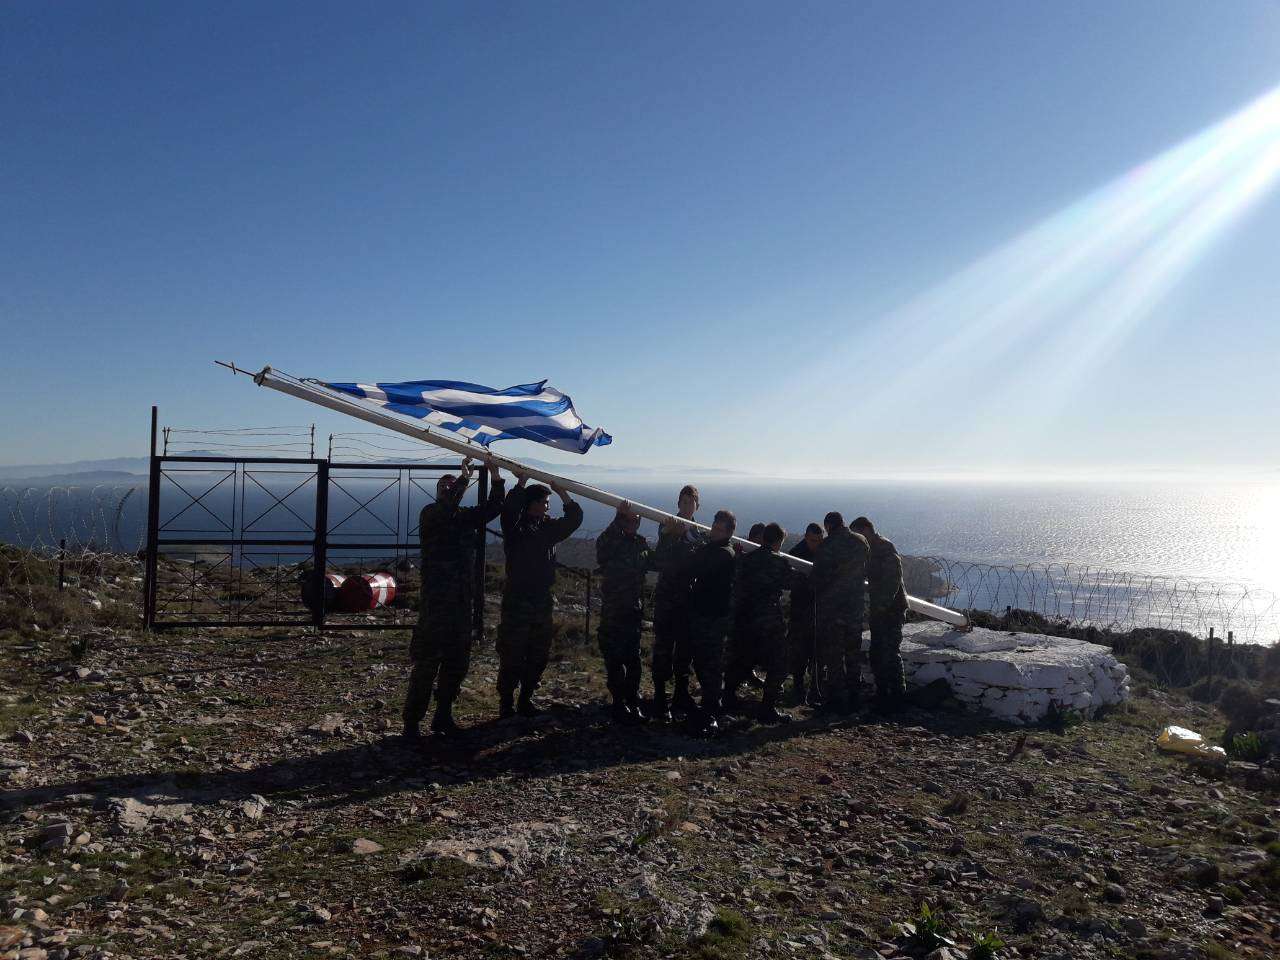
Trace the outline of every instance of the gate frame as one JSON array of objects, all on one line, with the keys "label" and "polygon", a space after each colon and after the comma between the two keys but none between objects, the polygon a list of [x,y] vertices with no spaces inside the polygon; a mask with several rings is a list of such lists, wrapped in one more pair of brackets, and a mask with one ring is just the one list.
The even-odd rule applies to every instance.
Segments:
[{"label": "gate frame", "polygon": [[[250,547],[280,547],[311,548],[313,596],[322,597],[329,549],[412,551],[420,550],[420,543],[406,542],[384,543],[329,543],[329,491],[332,470],[402,471],[420,470],[441,473],[461,469],[463,463],[338,463],[326,458],[183,456],[158,453],[158,407],[151,406],[151,439],[146,542],[143,585],[143,630],[195,628],[264,627],[293,627],[336,628],[346,630],[410,630],[413,625],[400,623],[328,623],[323,603],[312,610],[310,622],[278,619],[157,621],[156,615],[159,550],[165,546],[216,546],[230,549]],[[310,539],[236,537],[234,529],[227,538],[204,536],[162,539],[160,527],[160,486],[166,463],[205,463],[226,465],[234,472],[250,464],[314,465],[316,487],[313,535]],[[479,641],[483,637],[487,531],[483,526],[477,532],[472,619],[473,640]],[[488,472],[481,469],[478,480],[478,503],[486,503],[489,493]]]}]

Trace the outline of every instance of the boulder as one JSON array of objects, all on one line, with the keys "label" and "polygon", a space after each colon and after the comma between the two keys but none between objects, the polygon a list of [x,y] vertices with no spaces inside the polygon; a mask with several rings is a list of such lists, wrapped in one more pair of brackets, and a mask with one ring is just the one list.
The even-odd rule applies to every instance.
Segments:
[{"label": "boulder", "polygon": [[919,622],[905,625],[901,653],[909,686],[916,688],[946,682],[957,699],[969,709],[979,710],[1011,723],[1026,724],[1041,721],[1052,709],[1076,711],[1088,718],[1101,708],[1129,699],[1128,672],[1107,647],[1075,639],[977,628],[965,632],[937,622]]}]

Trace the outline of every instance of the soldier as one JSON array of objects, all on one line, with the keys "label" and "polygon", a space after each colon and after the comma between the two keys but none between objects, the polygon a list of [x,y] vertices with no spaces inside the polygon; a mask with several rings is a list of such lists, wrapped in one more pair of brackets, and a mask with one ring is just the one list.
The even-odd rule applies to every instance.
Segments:
[{"label": "soldier", "polygon": [[504,484],[494,463],[488,464],[491,486],[487,502],[470,507],[460,507],[460,500],[467,490],[470,472],[469,463],[464,463],[460,476],[444,475],[437,481],[437,500],[421,509],[419,524],[422,587],[419,602],[419,619],[413,633],[410,650],[413,666],[403,711],[404,737],[415,740],[431,699],[433,684],[436,688],[436,710],[431,723],[432,730],[443,736],[459,732],[451,711],[468,668],[471,647],[475,553],[479,532],[502,511]]},{"label": "soldier", "polygon": [[[518,708],[522,716],[533,716],[540,712],[532,697],[546,667],[553,633],[553,589],[556,567],[555,546],[573,534],[582,523],[583,510],[562,487],[526,486],[527,476],[518,471],[519,482],[506,498],[501,514],[506,570],[498,642],[499,666],[497,682],[501,718],[511,717],[517,711],[513,700],[516,687],[520,688]],[[556,520],[547,516],[552,490],[562,499],[564,515]]]},{"label": "soldier", "polygon": [[[792,698],[796,705],[806,703],[805,673],[809,672],[807,703],[816,706],[820,700],[819,680],[815,647],[816,637],[815,599],[812,585],[807,577],[797,577],[793,582],[790,599],[790,619],[788,641],[791,674],[793,679]],[[809,523],[802,539],[789,551],[790,555],[812,563],[823,540],[823,529],[818,523]]]},{"label": "soldier", "polygon": [[[738,543],[733,546],[736,563],[732,621],[727,644],[725,663],[732,664],[741,661],[746,663],[746,670],[732,676],[726,669],[726,684],[723,699],[723,703],[727,711],[732,712],[737,708],[737,692],[743,681],[754,687],[764,688],[754,672],[755,663],[750,660],[751,641],[748,635],[749,627],[743,614],[750,598],[743,598],[741,573],[743,564],[748,555]],[[752,525],[748,533],[748,540],[758,545],[763,542],[765,524],[758,522]]]},{"label": "soldier", "polygon": [[878,707],[888,713],[903,706],[906,689],[900,653],[900,647],[907,604],[901,559],[893,543],[877,533],[871,521],[865,517],[859,517],[851,523],[851,530],[867,539],[870,551],[867,572],[869,588],[868,619],[870,634],[870,662],[875,679]]},{"label": "soldier", "polygon": [[720,510],[715,515],[709,540],[689,560],[689,649],[702,692],[702,702],[699,710],[692,711],[688,717],[693,727],[711,732],[718,729],[717,717],[722,711],[723,662],[726,634],[730,626],[736,565],[734,552],[730,545],[737,520],[729,510]]},{"label": "soldier", "polygon": [[736,690],[742,678],[758,664],[765,668],[764,692],[757,717],[762,723],[774,724],[791,721],[791,717],[776,708],[786,670],[786,630],[781,601],[782,592],[791,587],[793,578],[789,563],[779,554],[785,535],[783,528],[775,522],[765,527],[761,537],[761,547],[746,554],[739,567],[737,589],[741,605],[737,613],[741,635],[741,646],[735,651],[726,674],[725,709],[737,703]]},{"label": "soldier", "polygon": [[865,570],[870,548],[863,537],[846,528],[840,512],[831,511],[824,519],[827,536],[817,551],[812,572],[812,581],[816,597],[818,640],[818,665],[826,685],[821,713],[839,713],[855,710],[860,703],[861,638],[865,601]]},{"label": "soldier", "polygon": [[597,637],[606,668],[607,683],[612,699],[612,712],[615,722],[634,723],[646,720],[639,698],[641,674],[640,644],[641,640],[644,578],[652,563],[652,555],[645,538],[638,533],[640,518],[624,500],[618,507],[616,517],[596,540],[597,563],[602,576],[602,611]]},{"label": "soldier", "polygon": [[[667,683],[675,679],[674,707],[687,712],[695,707],[688,691],[690,656],[688,644],[689,591],[688,562],[693,553],[706,542],[704,533],[673,519],[661,527],[654,560],[659,573],[654,602],[654,643],[652,657],[652,671],[654,687],[653,717],[670,722],[671,717],[666,688]],[[687,484],[680,492],[678,499],[678,517],[691,521],[699,506],[699,495],[696,487]]]}]

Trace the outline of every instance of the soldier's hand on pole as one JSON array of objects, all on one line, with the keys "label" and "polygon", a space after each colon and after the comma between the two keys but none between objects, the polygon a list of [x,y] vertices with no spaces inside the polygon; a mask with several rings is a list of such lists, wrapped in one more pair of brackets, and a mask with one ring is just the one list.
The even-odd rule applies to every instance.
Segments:
[{"label": "soldier's hand on pole", "polygon": [[550,485],[550,489],[558,495],[562,502],[566,503],[570,502],[570,497],[566,489],[557,482],[552,482]]}]

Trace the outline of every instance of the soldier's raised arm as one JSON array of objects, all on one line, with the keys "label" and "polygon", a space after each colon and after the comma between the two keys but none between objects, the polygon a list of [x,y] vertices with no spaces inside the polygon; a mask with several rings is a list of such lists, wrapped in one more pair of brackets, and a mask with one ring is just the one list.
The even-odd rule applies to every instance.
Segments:
[{"label": "soldier's raised arm", "polygon": [[504,535],[509,535],[519,522],[526,506],[525,484],[528,477],[518,474],[518,484],[506,496],[501,509],[501,525]]},{"label": "soldier's raised arm", "polygon": [[547,529],[553,544],[561,542],[571,536],[582,525],[584,514],[581,506],[569,496],[568,492],[557,484],[552,483],[551,488],[561,499],[564,512],[562,517],[547,522]]},{"label": "soldier's raised arm", "polygon": [[478,519],[479,524],[483,525],[489,523],[503,512],[505,497],[505,482],[495,464],[490,461],[487,465],[490,479],[490,487],[487,501],[481,505],[477,505]]}]

